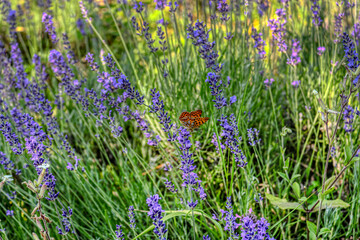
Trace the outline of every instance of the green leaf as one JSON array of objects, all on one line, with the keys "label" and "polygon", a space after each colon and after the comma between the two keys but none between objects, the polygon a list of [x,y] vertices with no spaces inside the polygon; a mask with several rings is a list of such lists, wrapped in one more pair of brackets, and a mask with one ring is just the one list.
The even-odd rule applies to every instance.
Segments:
[{"label": "green leaf", "polygon": [[290,182],[291,183],[295,181],[295,179],[301,176],[300,174],[295,174],[295,175],[291,177]]},{"label": "green leaf", "polygon": [[323,189],[327,190],[328,190],[328,189],[331,184],[335,179],[337,177],[334,176],[330,177],[330,178],[326,180],[325,184],[325,188]]},{"label": "green leaf", "polygon": [[[210,216],[206,214],[201,210],[181,210],[177,211],[165,211],[166,214],[168,214],[161,219],[165,222],[170,219],[175,218],[173,217],[183,216],[191,218],[192,216],[192,212],[195,216],[198,215],[203,216],[209,219],[218,229],[221,235],[221,239],[224,239],[224,233],[220,224]],[[153,224],[146,229],[134,238],[132,239],[134,240],[139,238],[148,232],[154,229],[155,227]]]},{"label": "green leaf", "polygon": [[279,207],[279,208],[284,210],[287,209],[296,209],[301,211],[305,211],[303,207],[300,203],[296,202],[289,202],[285,199],[281,199],[270,194],[266,193],[266,197],[270,202],[273,205]]},{"label": "green leaf", "polygon": [[295,181],[292,185],[292,188],[297,198],[300,198],[300,185],[296,182]]},{"label": "green leaf", "polygon": [[[341,199],[337,199],[335,200],[324,200],[322,204],[322,209],[329,208],[348,208],[350,205],[342,200]],[[319,210],[320,204],[319,204],[314,208],[313,212],[315,212]]]},{"label": "green leaf", "polygon": [[345,149],[345,162],[347,162],[351,159],[352,155],[352,154],[350,146],[346,146],[344,147]]},{"label": "green leaf", "polygon": [[316,236],[317,228],[315,224],[309,221],[307,221],[307,226],[309,230],[310,234],[310,239],[316,239]]},{"label": "green leaf", "polygon": [[329,194],[335,190],[335,187],[332,187],[328,189],[324,192],[323,196],[324,195],[325,196]]},{"label": "green leaf", "polygon": [[321,236],[323,234],[331,233],[331,230],[327,228],[321,228],[319,232],[319,236]]},{"label": "green leaf", "polygon": [[282,172],[278,172],[279,175],[288,182],[289,182],[289,180],[287,176],[283,173]]}]

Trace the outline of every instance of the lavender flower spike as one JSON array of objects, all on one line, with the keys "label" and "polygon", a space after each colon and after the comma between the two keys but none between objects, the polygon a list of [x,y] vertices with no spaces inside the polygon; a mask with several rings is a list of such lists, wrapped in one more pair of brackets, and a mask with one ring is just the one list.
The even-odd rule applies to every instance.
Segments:
[{"label": "lavender flower spike", "polygon": [[51,40],[55,45],[58,41],[57,36],[54,25],[53,21],[53,17],[45,12],[44,12],[42,16],[42,21],[45,25],[45,33],[46,31],[49,35]]},{"label": "lavender flower spike", "polygon": [[166,226],[162,219],[163,218],[162,213],[164,212],[162,209],[161,205],[158,203],[160,199],[159,195],[155,194],[155,195],[149,197],[146,201],[149,207],[149,211],[148,214],[153,221],[154,227],[155,225],[154,233],[157,235],[159,240],[166,240],[166,239],[165,235],[167,231]]},{"label": "lavender flower spike", "polygon": [[135,218],[134,207],[132,206],[130,206],[128,210],[129,210],[128,216],[129,218],[130,224],[130,228],[135,229],[136,225],[135,222]]}]

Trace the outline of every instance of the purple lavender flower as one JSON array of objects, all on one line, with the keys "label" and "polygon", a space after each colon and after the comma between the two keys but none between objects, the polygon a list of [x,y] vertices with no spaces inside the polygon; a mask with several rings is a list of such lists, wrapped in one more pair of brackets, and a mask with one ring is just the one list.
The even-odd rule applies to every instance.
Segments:
[{"label": "purple lavender flower", "polygon": [[270,79],[266,79],[264,82],[264,83],[266,87],[270,87],[274,81],[274,79],[272,78]]},{"label": "purple lavender flower", "polygon": [[64,208],[62,210],[62,227],[56,227],[59,235],[67,235],[71,230],[71,226],[70,219],[73,213],[72,209],[69,206],[68,209]]},{"label": "purple lavender flower", "polygon": [[342,25],[342,20],[344,17],[344,13],[340,13],[337,15],[335,15],[335,26],[334,33],[335,37],[334,42],[335,44],[340,42],[340,39],[343,26]]},{"label": "purple lavender flower", "polygon": [[129,206],[128,212],[129,211],[128,215],[130,224],[130,228],[133,229],[135,229],[136,226],[135,221],[135,217],[134,208],[133,206]]},{"label": "purple lavender flower", "polygon": [[54,25],[53,18],[53,17],[45,12],[44,12],[42,16],[42,21],[45,25],[45,32],[48,33],[50,38],[54,45],[55,44],[58,42],[57,36]]},{"label": "purple lavender flower", "polygon": [[133,9],[135,9],[137,13],[141,13],[144,9],[144,4],[141,2],[137,2],[135,1]]},{"label": "purple lavender flower", "polygon": [[167,5],[167,0],[154,0],[155,5],[156,3],[155,9],[159,10],[163,10]]},{"label": "purple lavender flower", "polygon": [[[245,156],[240,148],[240,143],[242,140],[241,136],[239,136],[239,132],[236,119],[234,114],[232,114],[228,117],[223,115],[218,121],[220,122],[220,126],[222,127],[221,137],[222,137],[224,141],[224,145],[228,147],[230,150],[233,155],[234,153],[235,163],[236,161],[238,167],[244,167],[247,165]],[[223,148],[223,146],[220,147]]]},{"label": "purple lavender flower", "polygon": [[[84,4],[83,1],[79,1],[79,4],[80,8],[83,18],[88,19],[88,12],[87,9],[86,9]],[[90,22],[91,20],[91,18],[89,18]]]},{"label": "purple lavender flower", "polygon": [[263,196],[262,198],[261,193],[258,193],[257,196],[254,197],[255,202],[259,203],[259,202],[263,201]]},{"label": "purple lavender flower", "polygon": [[45,70],[46,69],[44,65],[41,64],[41,62],[40,57],[36,54],[34,54],[33,59],[33,63],[35,66],[36,76],[37,78],[41,89],[45,89],[47,86],[46,82],[48,78],[48,75]]},{"label": "purple lavender flower", "polygon": [[223,91],[221,88],[223,84],[220,73],[222,69],[222,64],[217,64],[218,52],[214,51],[215,42],[209,42],[209,31],[211,30],[206,30],[206,24],[198,20],[193,27],[190,23],[187,28],[187,38],[191,39],[194,46],[198,47],[198,52],[200,53],[200,57],[205,60],[206,68],[210,68],[212,71],[208,73],[207,78],[205,82],[209,83],[211,91],[211,95],[215,98],[212,101],[216,104],[214,105],[218,110],[228,105],[226,99],[223,95]]},{"label": "purple lavender flower", "polygon": [[354,114],[355,112],[353,108],[349,105],[344,109],[343,116],[344,122],[344,126],[345,132],[350,133],[354,131],[353,124],[354,118]]},{"label": "purple lavender flower", "polygon": [[182,155],[179,156],[182,158],[180,170],[184,171],[183,172],[182,176],[183,178],[183,182],[182,186],[191,188],[189,190],[193,190],[199,193],[200,198],[203,200],[207,197],[207,195],[201,185],[201,180],[198,179],[198,175],[193,171],[197,168],[194,164],[194,160],[192,158],[193,154],[189,152],[191,147],[190,135],[189,131],[185,128],[184,127],[180,127],[178,132],[178,136],[177,139],[180,145],[179,149],[180,148]]},{"label": "purple lavender flower", "polygon": [[122,226],[120,225],[116,225],[116,229],[115,234],[116,234],[116,238],[120,240],[125,240],[124,235],[122,231]]},{"label": "purple lavender flower", "polygon": [[86,36],[87,34],[85,30],[85,24],[83,20],[84,19],[79,18],[76,22],[76,25],[82,36]]},{"label": "purple lavender flower", "polygon": [[332,158],[336,157],[336,150],[335,146],[332,146],[330,152],[331,150],[331,157],[334,157]]},{"label": "purple lavender flower", "polygon": [[230,97],[230,105],[234,104],[237,100],[237,98],[234,94],[234,96]]},{"label": "purple lavender flower", "polygon": [[208,236],[210,235],[204,235],[203,238],[203,240],[210,240],[212,239]]},{"label": "purple lavender flower", "polygon": [[233,213],[232,203],[231,201],[231,197],[229,197],[227,198],[226,207],[227,211],[224,211],[223,209],[223,214],[225,214],[224,221],[225,219],[225,225],[224,230],[229,232],[230,239],[237,239],[239,238],[239,234],[237,233],[236,232],[237,227],[238,228],[240,224],[236,223],[236,218]]},{"label": "purple lavender flower", "polygon": [[320,56],[322,56],[326,49],[324,49],[326,48],[321,46],[317,48],[317,54]]},{"label": "purple lavender flower", "polygon": [[294,66],[295,66],[301,62],[301,60],[299,56],[299,53],[301,50],[300,42],[295,39],[291,42],[293,42],[292,47],[292,52],[290,57],[291,58],[287,60],[287,64]]},{"label": "purple lavender flower", "polygon": [[321,26],[322,21],[323,21],[320,16],[320,11],[319,0],[311,0],[312,4],[311,6],[311,10],[313,13],[313,17],[312,15],[313,20],[312,21],[314,25],[318,27]]},{"label": "purple lavender flower", "polygon": [[16,88],[22,89],[26,89],[28,87],[29,83],[25,69],[23,65],[23,60],[21,54],[21,50],[20,52],[19,46],[17,42],[13,42],[11,45],[11,58],[14,68],[15,66],[16,71],[15,76],[17,80],[16,83]]},{"label": "purple lavender flower", "polygon": [[258,53],[260,59],[264,59],[266,57],[266,53],[264,49],[264,48],[266,44],[264,40],[262,38],[262,33],[258,33],[256,29],[253,26],[252,31],[252,35],[250,36],[254,39],[255,43],[254,47],[257,49]]},{"label": "purple lavender flower", "polygon": [[10,217],[14,216],[14,211],[12,210],[6,210],[6,216],[10,216]]},{"label": "purple lavender flower", "polygon": [[219,0],[217,3],[217,10],[222,14],[220,18],[220,19],[223,23],[227,22],[230,18],[228,15],[229,11],[230,13],[230,8],[227,2],[227,0]]},{"label": "purple lavender flower", "polygon": [[14,10],[10,10],[6,20],[10,26],[10,37],[12,41],[16,41],[16,11]]},{"label": "purple lavender flower", "polygon": [[8,158],[6,156],[3,152],[0,151],[0,164],[3,165],[5,171],[6,170],[13,170],[15,166],[13,162]]},{"label": "purple lavender flower", "polygon": [[277,9],[275,13],[276,13],[277,17],[276,19],[269,19],[268,24],[272,33],[273,38],[276,43],[278,47],[278,51],[281,52],[286,52],[287,48],[287,46],[284,38],[286,34],[286,30],[285,25],[287,21],[286,16],[286,10],[284,9]]},{"label": "purple lavender flower", "polygon": [[168,112],[165,112],[165,107],[162,99],[160,102],[160,94],[158,90],[157,93],[155,88],[151,89],[152,105],[149,107],[151,108],[150,112],[155,113],[160,121],[160,125],[162,123],[164,132],[168,134],[168,141],[173,142],[171,141],[175,141],[176,137],[176,133],[171,134],[171,132],[173,125],[171,122],[170,116],[168,116]]},{"label": "purple lavender flower", "polygon": [[248,142],[250,146],[255,146],[256,144],[260,144],[261,140],[259,137],[259,130],[258,130],[255,128],[251,128],[247,129]]},{"label": "purple lavender flower", "polygon": [[262,17],[265,11],[266,12],[268,10],[269,6],[269,1],[267,0],[256,0],[256,2],[258,5],[258,13],[260,17]]},{"label": "purple lavender flower", "polygon": [[159,195],[155,194],[155,195],[149,197],[146,201],[149,207],[149,211],[148,214],[153,221],[154,226],[155,226],[154,232],[159,238],[157,239],[162,240],[166,240],[166,239],[165,235],[167,231],[166,226],[163,220],[162,221],[163,216],[162,215],[163,211],[161,206],[159,203],[160,198]]},{"label": "purple lavender flower", "polygon": [[178,191],[179,190],[175,189],[175,187],[173,183],[167,179],[166,178],[165,185],[166,187],[169,191],[173,193],[177,193]]},{"label": "purple lavender flower", "polygon": [[274,238],[270,237],[269,233],[267,233],[267,231],[270,225],[266,220],[264,217],[259,220],[258,221],[256,216],[250,213],[244,216],[240,217],[241,221],[240,220],[241,230],[241,238],[245,240],[258,239],[271,240],[275,240]]},{"label": "purple lavender flower", "polygon": [[173,4],[171,0],[168,4],[170,14],[171,13],[175,13],[177,9],[179,6],[178,2],[176,0]]},{"label": "purple lavender flower", "polygon": [[94,61],[94,59],[93,54],[89,53],[87,53],[85,59],[89,64],[90,66],[92,71],[94,71],[98,72],[99,67],[97,63],[97,62]]},{"label": "purple lavender flower", "polygon": [[226,40],[231,40],[234,36],[235,35],[231,34],[231,32],[227,32],[225,37],[223,38]]},{"label": "purple lavender flower", "polygon": [[[213,133],[213,136],[211,142],[212,143],[214,144],[218,153],[219,153],[219,142],[218,144],[216,133]],[[226,148],[227,147],[223,144],[221,142],[222,137],[220,136],[219,135],[220,146],[222,150],[225,150]]]},{"label": "purple lavender flower", "polygon": [[23,153],[23,147],[18,137],[12,128],[11,124],[9,121],[9,117],[6,116],[2,114],[0,114],[0,131],[4,137],[6,142],[10,145],[11,149],[14,153],[14,154],[19,155]]},{"label": "purple lavender flower", "polygon": [[153,45],[155,41],[152,37],[152,35],[149,30],[149,23],[145,21],[143,21],[141,32],[141,35],[143,35],[146,41],[147,45],[150,50],[151,53],[154,53],[158,51],[158,48],[153,46]]},{"label": "purple lavender flower", "polygon": [[291,84],[294,88],[298,88],[300,84],[300,80],[295,80],[297,81],[293,81]]},{"label": "purple lavender flower", "polygon": [[[345,56],[347,60],[347,66],[353,71],[355,71],[359,65],[359,61],[357,51],[356,53],[355,47],[353,43],[348,34],[344,32],[342,36],[342,40],[345,53]],[[357,82],[354,82],[354,86],[356,83]]]},{"label": "purple lavender flower", "polygon": [[357,43],[357,44],[359,43],[360,35],[360,22],[359,24],[360,18],[358,18],[358,19],[354,25],[354,29],[351,34],[355,39],[355,40]]},{"label": "purple lavender flower", "polygon": [[62,40],[63,40],[64,48],[67,52],[67,59],[69,63],[73,65],[74,64],[78,62],[78,61],[75,57],[75,53],[72,51],[69,40],[68,41],[68,37],[66,33],[61,34],[63,35]]},{"label": "purple lavender flower", "polygon": [[226,99],[222,94],[223,90],[221,88],[222,82],[221,77],[222,76],[213,72],[209,72],[205,81],[205,82],[209,83],[211,92],[211,95],[215,97],[216,98],[212,100],[215,104],[214,106],[218,109],[220,109],[227,105]]}]

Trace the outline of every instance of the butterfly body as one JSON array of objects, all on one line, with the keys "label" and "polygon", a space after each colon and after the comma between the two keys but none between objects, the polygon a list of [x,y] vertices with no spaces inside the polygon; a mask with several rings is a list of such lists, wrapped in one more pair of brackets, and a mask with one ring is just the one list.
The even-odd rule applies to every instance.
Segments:
[{"label": "butterfly body", "polygon": [[209,120],[209,118],[207,117],[201,117],[202,114],[202,110],[195,110],[197,111],[189,112],[182,112],[179,118],[179,119],[185,127],[191,131],[199,127],[203,124]]}]

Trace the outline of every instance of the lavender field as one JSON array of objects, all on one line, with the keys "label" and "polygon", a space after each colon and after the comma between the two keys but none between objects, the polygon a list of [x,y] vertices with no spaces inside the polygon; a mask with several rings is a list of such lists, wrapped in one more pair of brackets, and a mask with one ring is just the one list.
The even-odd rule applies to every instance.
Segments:
[{"label": "lavender field", "polygon": [[360,34],[360,4],[353,0],[191,0],[82,0],[0,0],[0,240],[105,239],[196,239],[203,240],[360,239],[360,61],[358,57]]}]

